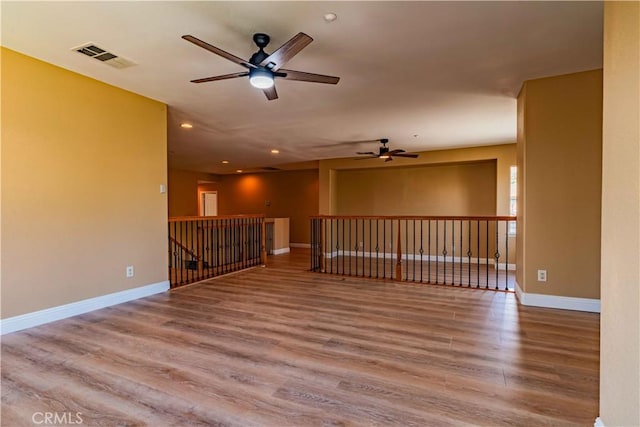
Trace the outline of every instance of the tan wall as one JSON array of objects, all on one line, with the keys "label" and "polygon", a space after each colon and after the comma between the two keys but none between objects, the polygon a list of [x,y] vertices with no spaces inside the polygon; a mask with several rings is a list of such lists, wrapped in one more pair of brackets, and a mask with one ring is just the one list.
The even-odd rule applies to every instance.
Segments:
[{"label": "tan wall", "polygon": [[[295,243],[310,243],[310,229],[309,216],[318,214],[318,170],[299,170],[254,174],[230,175],[220,176],[217,184],[218,198],[218,211],[219,215],[244,214],[262,214],[270,218],[290,218],[290,242]],[[271,202],[269,206],[265,206],[267,201]]]},{"label": "tan wall", "polygon": [[[2,48],[2,213],[2,319],[111,293],[167,280],[167,261],[166,238],[167,204],[166,195],[159,192],[159,185],[166,183],[166,105],[82,76]],[[135,278],[125,279],[126,265],[135,265]]]},{"label": "tan wall", "polygon": [[[510,167],[516,165],[516,144],[421,152],[417,159],[400,159],[396,162],[356,161],[349,159],[320,160],[320,173],[319,208],[321,214],[330,215],[350,214],[379,215],[509,215],[510,179]],[[509,239],[508,259],[511,264],[516,256],[516,238],[512,235]],[[392,181],[395,190],[375,192],[370,180],[383,189]],[[506,255],[506,251],[501,248],[501,254]],[[424,185],[416,185],[416,180]],[[504,242],[502,234],[499,241]]]},{"label": "tan wall", "polygon": [[336,201],[335,214],[340,215],[463,215],[469,216],[496,215],[496,159],[488,161],[441,165],[428,165],[388,168],[378,168],[336,171]]},{"label": "tan wall", "polygon": [[[290,217],[290,237],[292,243],[309,243],[309,216],[318,214],[318,170],[285,171],[268,173],[233,175],[215,175],[197,172],[170,169],[168,190],[169,200],[169,216],[194,216],[200,213],[200,199],[199,194],[203,191],[218,191],[218,215],[253,214],[263,214],[267,217]],[[212,181],[204,184],[198,184],[199,181]],[[265,201],[270,201],[270,206],[265,205]]]},{"label": "tan wall", "polygon": [[640,141],[640,2],[605,2],[604,45],[603,189],[602,200],[602,263],[600,405],[600,416],[605,426],[640,426]]},{"label": "tan wall", "polygon": [[274,223],[273,250],[289,248],[290,240],[290,218],[274,218],[271,219]]},{"label": "tan wall", "polygon": [[[518,214],[524,223],[520,235],[524,237],[524,263],[518,266],[520,280],[518,284],[524,292],[530,293],[589,298],[600,298],[600,232],[602,124],[602,70],[584,72],[529,81],[524,84],[525,90],[520,95],[519,107],[524,109],[519,117],[522,121],[518,127],[522,134],[517,138],[522,150],[520,167],[524,172],[522,192],[523,207]],[[547,270],[548,282],[537,282],[537,269]]]},{"label": "tan wall", "polygon": [[[442,150],[422,152],[417,159],[399,159],[393,162],[386,163],[373,161],[354,161],[350,159],[320,160],[319,183],[319,209],[321,214],[333,215],[337,213],[338,205],[338,193],[337,184],[340,171],[347,170],[379,168],[381,163],[384,169],[392,169],[398,165],[411,166],[440,165],[451,163],[495,161],[496,166],[495,215],[509,215],[509,188],[510,182],[509,177],[510,167],[516,165],[516,144],[499,145],[449,150]],[[371,215],[378,215],[378,212],[367,212]]]},{"label": "tan wall", "polygon": [[195,216],[199,215],[199,181],[217,181],[217,176],[210,174],[198,172],[170,169],[168,173],[168,200],[169,216],[173,217],[184,216]]},{"label": "tan wall", "polygon": [[526,105],[525,103],[526,97],[526,86],[522,86],[517,101],[517,164],[518,168],[517,173],[517,194],[519,195],[517,203],[518,214],[518,220],[516,226],[516,233],[518,237],[516,240],[516,283],[520,284],[524,284],[524,272],[527,268],[525,255],[526,251],[525,244],[527,237],[524,233],[526,218],[522,213],[526,211],[527,201],[523,196],[526,185],[526,164],[524,161],[524,117]]}]

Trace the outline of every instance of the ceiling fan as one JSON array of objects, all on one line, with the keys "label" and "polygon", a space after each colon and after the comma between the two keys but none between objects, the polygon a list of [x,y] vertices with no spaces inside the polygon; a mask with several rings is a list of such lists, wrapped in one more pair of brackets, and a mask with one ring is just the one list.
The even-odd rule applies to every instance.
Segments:
[{"label": "ceiling fan", "polygon": [[329,76],[280,68],[314,40],[305,33],[300,32],[271,54],[265,53],[264,48],[270,43],[270,37],[263,33],[257,33],[253,35],[253,39],[259,50],[254,53],[248,61],[227,52],[190,35],[183,35],[182,38],[243,67],[247,69],[246,71],[192,80],[193,83],[201,83],[249,76],[250,84],[257,88],[262,89],[268,100],[273,100],[278,98],[274,83],[275,77],[291,80],[331,84],[338,84],[339,77]]},{"label": "ceiling fan", "polygon": [[367,157],[361,157],[354,160],[363,160],[367,159],[376,158],[385,159],[385,163],[393,160],[393,157],[398,157],[417,158],[419,154],[405,152],[405,150],[401,149],[395,149],[390,151],[389,147],[386,146],[389,141],[386,137],[382,139],[376,140],[373,141],[379,141],[381,145],[378,153],[370,152],[358,152],[355,154],[363,155],[367,155]]}]

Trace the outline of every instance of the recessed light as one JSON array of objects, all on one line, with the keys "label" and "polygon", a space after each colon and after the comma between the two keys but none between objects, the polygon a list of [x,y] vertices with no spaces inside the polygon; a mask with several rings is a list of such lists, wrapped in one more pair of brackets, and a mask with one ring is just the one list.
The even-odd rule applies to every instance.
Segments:
[{"label": "recessed light", "polygon": [[323,15],[323,19],[328,23],[335,21],[337,18],[337,14],[333,13],[334,12],[330,12]]},{"label": "recessed light", "polygon": [[192,124],[188,123],[182,123],[180,126],[183,128],[187,129],[191,129],[193,126]]},{"label": "recessed light", "polygon": [[271,152],[273,154],[279,154],[279,150],[277,149],[272,149]]},{"label": "recessed light", "polygon": [[241,169],[237,169],[236,171],[237,173],[241,173],[244,171]]},{"label": "recessed light", "polygon": [[224,160],[220,163],[224,164],[228,164],[230,162],[228,160]]}]

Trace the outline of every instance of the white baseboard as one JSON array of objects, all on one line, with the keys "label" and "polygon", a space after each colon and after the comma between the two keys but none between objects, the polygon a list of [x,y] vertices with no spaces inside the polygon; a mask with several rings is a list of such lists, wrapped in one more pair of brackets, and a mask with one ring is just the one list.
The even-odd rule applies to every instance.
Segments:
[{"label": "white baseboard", "polygon": [[515,285],[515,290],[516,296],[519,302],[522,304],[522,295],[523,293],[516,280]]},{"label": "white baseboard", "polygon": [[0,335],[6,334],[48,323],[78,315],[110,306],[137,299],[149,296],[167,291],[170,287],[169,281],[163,281],[157,283],[100,296],[38,311],[12,317],[0,320]]},{"label": "white baseboard", "polygon": [[286,248],[274,249],[273,252],[274,255],[285,254],[283,253],[288,253],[290,252],[290,248],[288,247]]},{"label": "white baseboard", "polygon": [[571,310],[589,312],[600,313],[601,305],[599,299],[594,299],[574,297],[561,296],[527,293],[523,292],[517,283],[516,284],[515,290],[518,299],[522,305],[529,306]]},{"label": "white baseboard", "polygon": [[289,246],[293,248],[311,248],[311,244],[309,243],[289,243]]},{"label": "white baseboard", "polygon": [[600,417],[597,417],[594,423],[594,427],[605,427],[605,425],[601,419]]},{"label": "white baseboard", "polygon": [[[508,266],[508,270],[511,271],[515,271],[516,269],[516,264],[510,263],[508,265],[504,263],[498,263],[498,269],[502,271],[504,271],[506,266]],[[495,262],[492,263],[495,264]]]}]

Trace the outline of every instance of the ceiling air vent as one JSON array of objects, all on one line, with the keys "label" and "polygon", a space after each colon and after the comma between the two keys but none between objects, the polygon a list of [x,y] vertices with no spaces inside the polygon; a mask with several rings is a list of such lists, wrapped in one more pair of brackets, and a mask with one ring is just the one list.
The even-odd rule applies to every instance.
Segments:
[{"label": "ceiling air vent", "polygon": [[89,43],[70,49],[97,60],[118,69],[122,69],[136,65],[134,62],[114,54],[104,49],[99,47],[92,43]]}]

